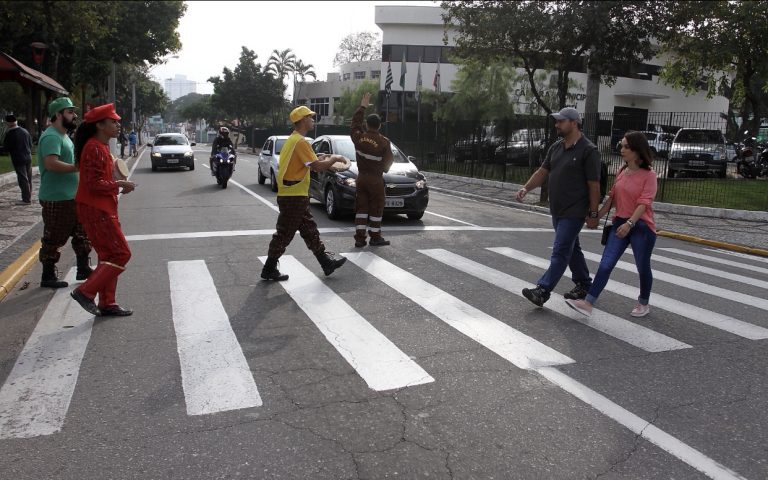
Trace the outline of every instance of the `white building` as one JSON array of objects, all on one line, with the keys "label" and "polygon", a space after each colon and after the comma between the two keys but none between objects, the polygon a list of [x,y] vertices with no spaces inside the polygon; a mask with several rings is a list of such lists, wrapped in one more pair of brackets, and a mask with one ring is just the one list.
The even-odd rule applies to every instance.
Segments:
[{"label": "white building", "polygon": [[175,100],[190,93],[196,93],[196,82],[187,79],[186,75],[181,75],[177,74],[172,78],[165,79],[164,84],[164,89],[171,101]]},{"label": "white building", "polygon": [[340,72],[329,73],[325,81],[320,81],[301,83],[297,86],[295,94],[298,104],[305,104],[322,117],[319,124],[331,124],[345,120],[338,117],[335,106],[346,89],[354,90],[363,82],[367,80],[378,81],[382,74],[380,60],[373,61],[353,62],[340,66]]},{"label": "white building", "polygon": [[[455,45],[455,31],[449,29],[447,33],[448,46],[443,44],[444,32],[441,7],[383,5],[375,7],[375,21],[382,31],[382,57],[380,90],[384,90],[386,71],[390,58],[393,78],[391,105],[400,105],[402,90],[399,85],[402,57],[406,56],[406,80],[405,85],[406,103],[410,100],[415,89],[418,63],[421,57],[422,88],[432,90],[438,59],[440,63],[441,91],[451,92],[451,85],[459,68],[450,61],[450,53]],[[647,118],[650,112],[727,112],[728,100],[721,95],[707,100],[705,91],[690,96],[659,81],[658,73],[664,59],[655,58],[639,67],[638,71],[619,76],[614,86],[600,85],[598,111],[633,115]],[[586,72],[571,72],[570,77],[578,85],[569,94],[569,104],[584,113],[587,77]],[[529,89],[528,83],[524,81],[516,90],[523,98]],[[673,123],[680,123],[681,119],[675,119]]]}]

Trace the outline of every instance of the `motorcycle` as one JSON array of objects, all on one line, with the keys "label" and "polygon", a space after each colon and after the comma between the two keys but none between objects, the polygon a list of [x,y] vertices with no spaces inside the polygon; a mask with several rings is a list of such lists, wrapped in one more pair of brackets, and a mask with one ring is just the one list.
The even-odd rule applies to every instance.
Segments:
[{"label": "motorcycle", "polygon": [[215,156],[214,156],[212,164],[217,182],[222,188],[226,189],[229,180],[234,172],[236,161],[236,154],[235,150],[223,146]]},{"label": "motorcycle", "polygon": [[759,166],[755,152],[756,149],[754,143],[754,139],[747,139],[738,154],[739,159],[737,162],[737,173],[743,177],[749,179],[755,179],[761,172],[760,164]]}]

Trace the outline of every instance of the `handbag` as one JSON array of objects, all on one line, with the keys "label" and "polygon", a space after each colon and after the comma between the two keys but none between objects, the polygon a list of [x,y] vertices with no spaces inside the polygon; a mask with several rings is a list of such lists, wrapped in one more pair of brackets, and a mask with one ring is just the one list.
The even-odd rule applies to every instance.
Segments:
[{"label": "handbag", "polygon": [[601,245],[606,246],[610,233],[612,229],[612,222],[609,224],[608,219],[610,216],[610,208],[606,215],[604,223],[601,240]]}]

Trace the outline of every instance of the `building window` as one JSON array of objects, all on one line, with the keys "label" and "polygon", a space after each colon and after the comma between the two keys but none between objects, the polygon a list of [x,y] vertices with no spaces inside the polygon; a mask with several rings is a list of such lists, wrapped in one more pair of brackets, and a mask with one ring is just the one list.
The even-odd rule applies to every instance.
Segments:
[{"label": "building window", "polygon": [[354,72],[354,79],[356,80],[365,79],[366,77],[366,72],[364,71],[358,71]]},{"label": "building window", "polygon": [[370,78],[373,79],[379,79],[381,76],[381,71],[379,70],[372,70],[371,73]]},{"label": "building window", "polygon": [[318,115],[325,116],[329,115],[329,108],[330,106],[329,97],[325,97],[323,98],[312,98],[310,101],[310,109],[317,113]]},{"label": "building window", "polygon": [[382,62],[401,62],[403,57],[403,53],[406,52],[406,61],[416,63],[421,58],[423,63],[437,63],[438,59],[442,63],[447,64],[452,62],[452,54],[455,47],[449,46],[429,46],[407,45],[394,45],[388,44],[382,46]]},{"label": "building window", "polygon": [[343,81],[347,81],[350,80],[351,76],[351,74],[349,73],[344,73],[342,79]]}]

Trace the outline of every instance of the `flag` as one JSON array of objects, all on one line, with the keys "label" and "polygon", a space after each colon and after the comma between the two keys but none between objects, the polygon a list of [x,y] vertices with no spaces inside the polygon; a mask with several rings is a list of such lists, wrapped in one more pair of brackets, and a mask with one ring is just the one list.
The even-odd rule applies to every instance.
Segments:
[{"label": "flag", "polygon": [[391,67],[391,61],[390,59],[388,66],[386,78],[385,83],[385,87],[386,95],[390,96],[391,92],[391,88],[393,81],[393,77]]},{"label": "flag", "polygon": [[404,50],[402,59],[401,68],[400,79],[399,84],[404,91],[405,88],[405,81],[407,69],[406,66],[406,55]]},{"label": "flag", "polygon": [[437,66],[433,82],[433,86],[434,88],[437,93],[441,93],[440,72],[440,62],[438,58],[438,61]]},{"label": "flag", "polygon": [[420,57],[417,72],[416,87],[415,94],[415,98],[417,102],[420,100],[420,94],[422,87],[421,65],[421,59]]}]

